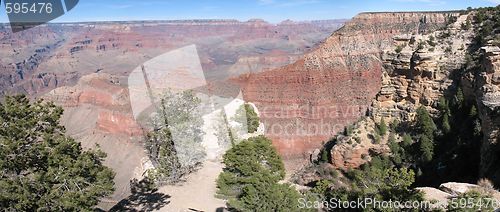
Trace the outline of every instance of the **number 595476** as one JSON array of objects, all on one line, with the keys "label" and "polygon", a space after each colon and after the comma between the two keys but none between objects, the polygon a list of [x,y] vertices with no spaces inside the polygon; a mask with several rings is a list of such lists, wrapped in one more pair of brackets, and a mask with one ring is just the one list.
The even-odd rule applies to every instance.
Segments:
[{"label": "number 595476", "polygon": [[33,13],[31,14],[38,13],[45,13],[49,14],[53,11],[51,3],[5,3],[6,10],[7,14],[15,13],[16,14],[24,14]]}]

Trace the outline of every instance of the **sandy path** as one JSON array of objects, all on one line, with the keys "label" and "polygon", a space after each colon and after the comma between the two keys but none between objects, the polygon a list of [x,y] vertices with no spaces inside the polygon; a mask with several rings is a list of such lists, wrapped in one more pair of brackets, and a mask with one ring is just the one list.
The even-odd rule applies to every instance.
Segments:
[{"label": "sandy path", "polygon": [[186,182],[181,185],[173,186],[165,186],[160,188],[159,192],[172,196],[169,199],[170,203],[161,209],[160,211],[171,212],[176,212],[193,211],[192,209],[199,211],[215,212],[217,209],[225,206],[225,202],[223,200],[215,198],[216,188],[216,180],[219,174],[222,170],[223,166],[220,162],[206,161],[201,169],[189,176]]}]

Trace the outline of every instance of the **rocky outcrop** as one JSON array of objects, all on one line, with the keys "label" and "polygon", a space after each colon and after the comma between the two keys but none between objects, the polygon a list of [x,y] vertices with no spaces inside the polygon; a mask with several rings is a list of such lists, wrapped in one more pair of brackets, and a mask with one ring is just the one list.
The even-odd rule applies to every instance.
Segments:
[{"label": "rocky outcrop", "polygon": [[347,170],[353,168],[358,168],[362,165],[371,160],[371,156],[374,154],[385,154],[390,153],[390,149],[387,147],[386,142],[388,136],[376,139],[374,131],[376,127],[375,122],[371,119],[367,118],[358,122],[350,128],[355,129],[347,135],[340,135],[335,138],[336,140],[335,146],[331,149],[331,162],[335,168],[342,170]]},{"label": "rocky outcrop", "polygon": [[[436,209],[446,209],[450,201],[460,195],[470,192],[477,192],[484,196],[488,196],[489,200],[487,201],[500,201],[500,193],[492,188],[488,188],[473,184],[464,183],[448,182],[449,183],[444,183],[439,186],[439,189],[428,187],[415,188],[416,190],[422,192],[423,196],[426,201],[430,201],[431,205],[430,204],[431,208]],[[482,207],[498,206],[496,203],[492,202],[488,205],[482,205]]]},{"label": "rocky outcrop", "polygon": [[450,89],[453,84],[453,73],[464,66],[468,47],[471,43],[473,36],[473,30],[462,30],[453,26],[461,24],[467,20],[468,15],[463,15],[458,17],[458,21],[445,29],[438,30],[422,35],[400,35],[393,38],[395,45],[385,49],[382,57],[384,61],[385,72],[382,76],[382,85],[381,89],[373,103],[373,107],[372,116],[376,119],[384,118],[395,119],[402,121],[410,121],[414,119],[415,111],[421,105],[428,107],[429,111],[434,112],[439,98],[445,95]]},{"label": "rocky outcrop", "polygon": [[456,195],[463,194],[473,189],[478,189],[479,187],[480,186],[476,185],[464,183],[448,182],[450,183],[445,183],[440,185],[439,188],[441,190],[452,195]]},{"label": "rocky outcrop", "polygon": [[[413,121],[418,107],[423,106],[427,107],[430,112],[436,112],[438,100],[445,95],[452,89],[456,89],[457,83],[454,84],[453,74],[464,66],[467,50],[474,35],[472,30],[462,30],[459,26],[468,19],[467,14],[457,17],[457,22],[445,27],[423,34],[398,34],[391,37],[390,45],[386,45],[381,54],[383,69],[381,76],[381,85],[380,89],[374,98],[372,104],[369,108],[369,116],[352,126],[354,134],[346,136],[342,135],[336,137],[336,145],[331,149],[332,162],[337,168],[345,170],[356,168],[372,159],[369,155],[383,153],[390,154],[387,144],[389,136],[378,136],[374,125],[384,119],[385,123],[389,123],[394,120],[406,122]],[[395,142],[403,140],[396,134]]]},{"label": "rocky outcrop", "polygon": [[498,165],[500,146],[499,142],[500,134],[500,90],[498,77],[500,76],[500,48],[496,46],[487,46],[482,48],[481,49],[483,71],[476,76],[475,83],[475,94],[478,105],[478,109],[482,124],[482,131],[484,135],[483,142],[481,148],[481,161],[480,174],[483,176],[488,177],[497,184],[500,183],[500,166]]},{"label": "rocky outcrop", "polygon": [[103,111],[99,113],[97,121],[97,129],[113,134],[124,134],[130,136],[139,136],[143,135],[143,131],[133,118],[129,114],[110,111]]},{"label": "rocky outcrop", "polygon": [[266,134],[270,137],[280,153],[286,158],[307,158],[316,148],[320,148],[323,142],[327,141],[347,125],[355,121],[365,113],[372,100],[380,90],[383,67],[383,62],[381,58],[382,50],[394,46],[393,36],[403,34],[419,34],[429,32],[443,27],[448,17],[457,14],[439,13],[413,13],[364,13],[357,16],[325,41],[322,45],[293,64],[283,67],[243,77],[239,80],[246,82],[243,90],[245,100],[255,103],[262,115],[262,119],[266,127]]}]

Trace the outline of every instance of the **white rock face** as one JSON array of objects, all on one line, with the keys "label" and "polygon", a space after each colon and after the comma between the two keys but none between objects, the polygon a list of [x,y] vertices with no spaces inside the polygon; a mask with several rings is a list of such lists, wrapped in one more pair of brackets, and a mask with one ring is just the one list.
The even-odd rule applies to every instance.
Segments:
[{"label": "white rock face", "polygon": [[479,188],[479,186],[471,184],[466,183],[462,183],[450,182],[449,183],[445,183],[440,185],[440,189],[445,192],[449,193],[453,195],[457,195],[465,193],[472,189],[477,188]]}]

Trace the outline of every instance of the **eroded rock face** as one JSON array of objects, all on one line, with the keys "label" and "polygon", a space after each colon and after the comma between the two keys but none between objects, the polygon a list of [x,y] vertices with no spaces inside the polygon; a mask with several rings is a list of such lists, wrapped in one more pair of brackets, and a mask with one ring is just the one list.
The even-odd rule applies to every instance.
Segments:
[{"label": "eroded rock face", "polygon": [[108,74],[99,73],[82,76],[76,85],[59,87],[46,94],[42,98],[51,101],[64,108],[64,113],[61,119],[61,124],[66,127],[67,134],[82,144],[82,147],[86,149],[95,148],[96,143],[108,155],[104,163],[116,172],[115,180],[116,190],[112,196],[100,205],[104,208],[109,208],[121,199],[129,195],[130,190],[129,185],[130,180],[136,178],[140,179],[147,168],[149,168],[148,161],[141,143],[143,139],[143,129],[134,121],[131,111],[128,89],[121,83],[121,79]]},{"label": "eroded rock face", "polygon": [[386,154],[390,153],[390,148],[385,144],[388,139],[388,135],[382,136],[379,140],[381,141],[375,141],[373,133],[376,127],[374,120],[367,118],[356,123],[352,128],[354,129],[350,135],[341,135],[337,136],[335,145],[331,151],[331,162],[336,169],[347,170],[354,168],[358,168],[362,165],[371,160],[371,155],[376,154]]},{"label": "eroded rock face", "polygon": [[482,64],[484,71],[480,73],[476,76],[475,93],[476,99],[478,103],[478,109],[482,125],[482,131],[484,135],[483,142],[481,148],[481,161],[480,174],[483,176],[488,177],[497,184],[500,183],[500,170],[498,165],[500,148],[498,141],[500,137],[500,115],[499,111],[500,107],[500,89],[497,78],[500,74],[500,48],[495,46],[486,46],[481,49],[483,57]]},{"label": "eroded rock face", "polygon": [[139,136],[143,135],[143,131],[140,126],[136,123],[130,112],[130,106],[128,90],[121,85],[119,79],[108,74],[92,74],[82,77],[75,86],[69,87],[60,87],[48,93],[44,98],[64,107],[66,109],[80,110],[84,111],[89,108],[93,110],[94,115],[86,117],[80,117],[79,113],[66,118],[69,119],[77,119],[82,121],[79,126],[65,125],[70,132],[74,128],[78,128],[82,125],[90,125],[95,126],[94,130],[109,134],[131,136]]},{"label": "eroded rock face", "polygon": [[125,134],[129,136],[139,136],[143,135],[143,131],[133,118],[128,114],[116,112],[107,111],[103,111],[98,114],[97,125],[98,129],[112,134]]},{"label": "eroded rock face", "polygon": [[[380,138],[374,139],[376,132],[375,122],[379,123],[382,118],[387,124],[393,120],[404,121],[413,121],[417,108],[421,106],[426,106],[430,112],[436,112],[437,105],[439,98],[445,95],[454,86],[452,76],[455,70],[462,68],[465,63],[465,57],[467,53],[467,48],[471,43],[473,36],[473,30],[461,30],[459,26],[467,20],[468,16],[455,14],[458,18],[457,22],[432,32],[420,34],[407,34],[393,35],[391,45],[387,45],[381,54],[384,70],[381,76],[381,88],[371,104],[369,117],[356,123],[353,127],[354,134],[346,136],[342,135],[336,137],[337,143],[331,150],[332,162],[337,168],[345,170],[352,168],[356,168],[372,159],[368,156],[373,152],[380,154],[391,154],[387,144],[389,136],[380,136]],[[401,137],[395,136],[395,142],[402,141]]]},{"label": "eroded rock face", "polygon": [[443,26],[448,14],[444,13],[365,13],[357,16],[325,41],[320,47],[306,55],[293,64],[283,67],[243,77],[239,79],[247,83],[243,90],[245,100],[255,103],[262,115],[262,119],[266,127],[266,135],[270,137],[280,153],[286,158],[307,158],[316,148],[320,148],[323,142],[327,141],[346,126],[365,114],[367,108],[380,89],[383,69],[382,52],[385,48],[394,46],[393,36],[404,34],[417,34],[435,30]]},{"label": "eroded rock face", "polygon": [[[393,46],[384,50],[383,56],[385,71],[382,77],[382,87],[376,98],[373,102],[373,117],[376,119],[384,118],[395,119],[402,121],[410,121],[414,118],[416,109],[422,105],[427,107],[429,111],[434,112],[439,98],[445,95],[453,84],[452,74],[464,66],[465,62],[465,57],[467,53],[467,48],[471,43],[474,33],[470,30],[460,30],[458,26],[467,20],[468,15],[462,15],[458,17],[458,21],[445,29],[438,30],[422,35],[413,35],[409,36],[404,40],[397,36],[393,38],[397,46]],[[401,48],[398,53],[395,48]]]}]

